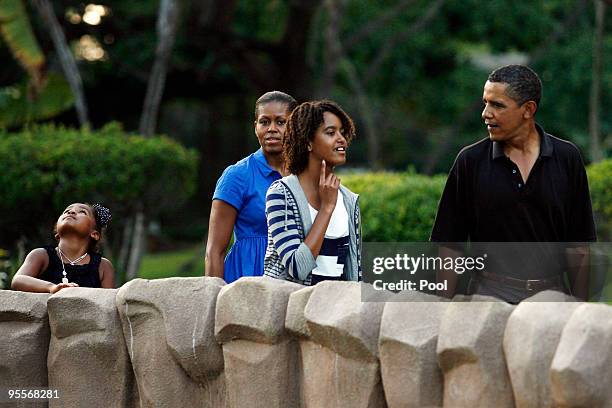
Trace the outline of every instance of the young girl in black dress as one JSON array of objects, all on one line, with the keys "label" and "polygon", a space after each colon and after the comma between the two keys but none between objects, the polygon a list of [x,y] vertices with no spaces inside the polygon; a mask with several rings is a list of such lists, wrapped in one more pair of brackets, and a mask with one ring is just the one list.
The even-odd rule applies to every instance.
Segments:
[{"label": "young girl in black dress", "polygon": [[68,206],[58,219],[55,228],[55,236],[58,241],[57,245],[34,249],[27,256],[23,264],[14,276],[11,286],[13,290],[55,293],[63,288],[80,286],[100,288],[114,288],[114,270],[111,262],[97,253],[96,246],[102,235],[102,231],[110,221],[111,215],[108,209],[98,204],[92,205],[80,203],[75,203]]}]

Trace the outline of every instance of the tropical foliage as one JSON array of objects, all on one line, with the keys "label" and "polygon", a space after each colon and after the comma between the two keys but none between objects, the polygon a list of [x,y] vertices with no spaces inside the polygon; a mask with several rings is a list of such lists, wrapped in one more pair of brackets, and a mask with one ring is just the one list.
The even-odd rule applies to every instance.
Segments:
[{"label": "tropical foliage", "polygon": [[[271,89],[285,90],[300,99],[333,98],[355,118],[359,135],[349,150],[350,167],[402,172],[409,168],[420,174],[446,173],[460,148],[486,136],[480,118],[482,87],[490,70],[502,64],[518,62],[529,64],[541,75],[545,92],[537,119],[548,132],[578,144],[587,162],[598,159],[591,151],[595,131],[589,127],[596,106],[600,112],[597,126],[601,157],[612,155],[612,110],[612,42],[610,18],[597,25],[597,0],[538,0],[525,2],[462,0],[327,0],[297,1],[283,0],[131,1],[110,0],[98,5],[61,0],[44,0],[51,4],[79,66],[93,130],[115,120],[131,131],[139,130],[147,94],[160,98],[159,116],[154,108],[150,123],[158,122],[158,131],[200,152],[197,189],[185,212],[157,213],[167,231],[205,231],[211,194],[222,169],[258,148],[253,132],[253,103],[260,94]],[[0,127],[19,128],[23,123],[50,118],[73,104],[74,97],[50,75],[47,91],[31,92],[31,82],[46,69],[58,73],[58,48],[49,38],[47,21],[29,6],[40,1],[0,0],[0,65]],[[390,173],[375,173],[371,184],[346,179],[363,193],[364,212],[374,220],[364,233],[374,240],[427,238],[442,178],[429,179],[413,174],[400,177]],[[180,4],[181,13],[174,40],[163,57],[163,69],[155,69],[165,27],[157,24],[165,4]],[[78,117],[71,111],[54,117],[54,121],[71,126],[78,124]],[[590,171],[597,214],[606,214],[598,205],[598,175]],[[600,52],[603,70],[598,83],[595,79],[593,59]],[[402,222],[393,224],[379,208],[400,213]],[[384,190],[384,199],[368,196],[371,186]],[[598,26],[604,33],[600,51],[594,45]],[[154,70],[165,86],[154,87]],[[596,88],[601,90],[599,98],[591,98]],[[399,201],[412,200],[406,208]]]},{"label": "tropical foliage", "polygon": [[600,241],[607,241],[612,240],[612,159],[609,159],[590,165],[587,170],[591,195],[593,203],[593,208],[598,217],[600,230]]},{"label": "tropical foliage", "polygon": [[15,59],[28,74],[27,78],[18,79],[15,83],[0,88],[0,127],[13,127],[37,121],[51,118],[71,108],[75,102],[67,82],[61,75],[56,74],[48,75],[46,69],[46,59],[31,27],[30,20],[22,0],[0,0],[0,33]]},{"label": "tropical foliage", "polygon": [[0,134],[0,208],[0,246],[5,245],[12,248],[18,239],[25,238],[40,244],[50,237],[54,222],[63,209],[72,202],[101,202],[113,210],[115,221],[112,229],[119,232],[123,220],[139,203],[144,203],[143,211],[150,216],[156,216],[163,212],[181,205],[195,190],[197,155],[193,150],[188,150],[166,137],[145,138],[124,132],[118,124],[111,124],[96,131],[80,130],[50,125],[27,128],[18,133]]},{"label": "tropical foliage", "polygon": [[363,227],[363,240],[367,242],[409,242],[428,241],[435,217],[438,202],[441,195],[445,180],[444,176],[429,177],[410,173],[395,173],[381,172],[379,173],[349,174],[341,176],[342,183],[360,195],[360,205],[362,213]]}]

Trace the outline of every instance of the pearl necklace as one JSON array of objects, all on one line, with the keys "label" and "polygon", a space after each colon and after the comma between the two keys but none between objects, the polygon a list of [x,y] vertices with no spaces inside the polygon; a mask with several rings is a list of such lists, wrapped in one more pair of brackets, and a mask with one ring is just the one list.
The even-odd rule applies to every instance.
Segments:
[{"label": "pearl necklace", "polygon": [[69,264],[74,266],[75,265],[82,260],[89,254],[86,252],[82,255],[74,260],[70,260],[62,251],[59,247],[59,246],[56,248],[60,256],[60,260],[62,265],[63,274],[62,283],[69,283],[63,260],[65,257]]}]

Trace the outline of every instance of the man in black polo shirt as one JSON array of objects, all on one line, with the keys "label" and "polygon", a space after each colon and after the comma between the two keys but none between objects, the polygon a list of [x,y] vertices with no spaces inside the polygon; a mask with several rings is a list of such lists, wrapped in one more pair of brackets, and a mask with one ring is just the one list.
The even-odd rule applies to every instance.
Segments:
[{"label": "man in black polo shirt", "polygon": [[[575,145],[546,133],[535,121],[541,95],[541,82],[536,73],[526,66],[510,65],[493,70],[484,86],[482,117],[490,136],[461,150],[452,167],[441,199],[431,237],[433,242],[537,242],[542,244],[491,246],[501,251],[498,257],[489,256],[487,268],[475,277],[476,293],[491,295],[515,303],[541,290],[561,287],[560,271],[567,270],[566,258],[555,253],[561,246],[542,243],[595,241],[596,237],[586,173],[580,154]],[[578,297],[585,298],[588,290],[587,251],[583,245],[570,251],[574,254],[571,263],[582,265],[582,270],[570,277],[570,291]],[[445,272],[444,277],[449,279],[448,291],[443,295],[450,296],[455,292],[456,274]],[[512,251],[518,256],[508,258]]]}]

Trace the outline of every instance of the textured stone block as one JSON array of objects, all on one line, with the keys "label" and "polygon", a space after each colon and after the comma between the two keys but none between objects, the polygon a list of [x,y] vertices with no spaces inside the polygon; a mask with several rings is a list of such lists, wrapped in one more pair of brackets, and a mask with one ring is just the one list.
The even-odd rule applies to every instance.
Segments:
[{"label": "textured stone block", "polygon": [[[436,350],[440,323],[443,312],[449,303],[437,297],[417,292],[401,292],[385,305],[380,330],[379,349],[382,379],[387,403],[390,408],[401,407],[426,407],[442,406],[443,398],[443,377],[438,365]],[[397,302],[400,298],[404,302]]]},{"label": "textured stone block", "polygon": [[123,326],[123,332],[135,373],[142,407],[165,407],[184,406],[225,407],[225,386],[222,351],[214,336],[214,320],[217,296],[225,283],[219,278],[202,277],[198,278],[174,278],[151,280],[136,279],[129,282],[118,291],[116,302]]},{"label": "textured stone block", "polygon": [[310,337],[310,332],[308,328],[306,319],[304,315],[304,311],[310,297],[314,289],[314,286],[310,286],[291,293],[288,302],[285,323],[285,327],[288,333],[297,338],[306,338]]},{"label": "textured stone block", "polygon": [[612,307],[604,304],[593,304],[583,303],[576,309],[565,326],[551,365],[550,377],[553,403],[560,407],[587,407],[591,408],[612,407]]},{"label": "textured stone block", "polygon": [[305,307],[304,315],[310,336],[308,340],[300,340],[303,402],[309,407],[338,407],[364,408],[386,406],[380,373],[378,358],[378,342],[381,318],[384,306],[384,302],[362,302],[362,284],[354,282],[325,281],[316,285]]},{"label": "textured stone block", "polygon": [[451,302],[444,312],[440,327],[437,349],[438,361],[444,377],[444,407],[458,408],[463,407],[514,407],[512,390],[502,349],[503,337],[506,321],[515,307],[500,301],[490,302],[474,301],[474,296],[471,302]]},{"label": "textured stone block", "polygon": [[310,340],[300,340],[301,367],[301,386],[303,402],[301,406],[312,408],[324,407],[345,408],[358,408],[362,407],[375,408],[386,407],[380,376],[380,367],[378,362],[370,360],[366,361],[344,356],[330,349]]},{"label": "textured stone block", "polygon": [[295,407],[299,405],[300,398],[297,377],[297,344],[290,338],[285,330],[286,312],[290,294],[303,288],[301,285],[281,280],[264,277],[248,277],[242,278],[223,288],[218,296],[215,330],[218,341],[222,343],[229,403],[231,407],[257,407],[268,408]]},{"label": "textured stone block", "polygon": [[[50,336],[46,302],[49,295],[4,290],[0,290],[0,331],[2,339],[0,343],[0,388],[46,388],[48,383],[47,374],[47,355]],[[11,405],[17,407],[47,407],[47,402],[16,402]]]},{"label": "textured stone block", "polygon": [[560,339],[563,328],[576,308],[580,305],[575,299],[560,292],[552,291],[545,291],[537,294],[521,302],[511,314],[506,325],[503,346],[514,395],[515,403],[518,408],[535,408],[551,406],[551,396],[549,374],[551,364]]},{"label": "textured stone block", "polygon": [[311,335],[311,340],[349,358],[354,357],[360,360],[378,361],[378,343],[380,324],[385,302],[375,302],[367,303],[361,302],[361,283],[351,282],[325,281],[316,286],[306,306],[305,315]]},{"label": "textured stone block", "polygon": [[116,289],[79,288],[66,288],[48,298],[48,308],[51,337],[48,356],[49,387],[59,389],[61,396],[60,400],[51,399],[49,406],[54,407],[80,406],[97,407],[128,407],[137,406],[138,400],[133,374],[122,332],[121,325],[115,304]]}]

